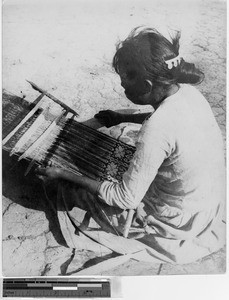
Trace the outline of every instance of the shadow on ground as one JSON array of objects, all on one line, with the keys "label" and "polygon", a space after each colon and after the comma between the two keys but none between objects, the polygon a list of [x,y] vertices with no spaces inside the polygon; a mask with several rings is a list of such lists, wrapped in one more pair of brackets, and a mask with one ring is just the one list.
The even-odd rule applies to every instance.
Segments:
[{"label": "shadow on ground", "polygon": [[[37,178],[35,174],[34,169],[26,176],[25,175],[28,166],[28,162],[24,160],[19,162],[16,156],[12,157],[5,151],[3,151],[2,156],[2,170],[3,168],[2,177],[2,194],[7,198],[13,202],[26,208],[44,212],[47,219],[49,223],[49,229],[58,243],[63,246],[67,246],[66,242],[61,232],[59,222],[56,213],[47,198],[45,193],[44,186],[41,180]],[[57,183],[53,183],[51,187],[50,183],[46,188],[46,191],[50,200],[55,208],[56,204],[56,199]]]}]

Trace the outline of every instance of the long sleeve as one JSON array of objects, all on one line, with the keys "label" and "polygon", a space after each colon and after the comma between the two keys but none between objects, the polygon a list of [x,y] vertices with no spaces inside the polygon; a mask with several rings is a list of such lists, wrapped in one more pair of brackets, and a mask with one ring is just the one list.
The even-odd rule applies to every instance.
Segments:
[{"label": "long sleeve", "polygon": [[154,121],[150,119],[145,122],[139,134],[139,138],[136,147],[136,151],[134,156],[126,173],[124,173],[122,182],[120,183],[105,181],[101,184],[98,194],[101,200],[112,206],[117,206],[124,209],[133,208],[137,207],[143,198],[154,179],[161,164],[170,154],[170,146],[167,140],[166,135]]},{"label": "long sleeve", "polygon": [[136,147],[137,149],[132,161],[120,184],[105,181],[100,186],[99,195],[102,200],[110,205],[118,206],[124,209],[136,208],[142,200],[144,204],[145,222],[156,234],[149,234],[144,237],[149,245],[155,250],[155,240],[158,247],[171,258],[178,263],[187,263],[216,251],[225,244],[225,224],[222,220],[221,212],[225,201],[225,166],[222,136],[209,104],[203,96],[194,87],[187,85],[181,85],[180,90],[175,94],[167,98],[147,121],[143,124]]}]

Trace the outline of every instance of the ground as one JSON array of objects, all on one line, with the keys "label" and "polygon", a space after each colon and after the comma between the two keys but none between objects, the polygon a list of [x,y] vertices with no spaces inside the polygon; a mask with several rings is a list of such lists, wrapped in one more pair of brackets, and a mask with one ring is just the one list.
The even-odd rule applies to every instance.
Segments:
[{"label": "ground", "polygon": [[[32,102],[38,95],[25,80],[31,80],[75,109],[80,114],[79,121],[83,121],[93,117],[95,113],[102,109],[137,108],[125,98],[118,76],[111,69],[111,63],[117,41],[126,37],[130,30],[140,25],[155,27],[168,37],[167,28],[179,28],[182,32],[180,55],[187,61],[193,62],[205,72],[205,80],[199,87],[210,103],[225,139],[226,136],[226,1],[180,1],[154,1],[89,0],[84,1],[24,0],[19,1],[9,0],[3,5],[3,88]],[[34,179],[23,177],[23,167],[4,154],[3,159],[3,196],[2,200],[3,226],[3,272],[4,276],[74,275],[74,270],[79,270],[87,260],[96,258],[97,254],[87,250],[77,251],[64,247],[51,213],[47,207],[42,188]],[[226,264],[225,249],[193,264],[178,266],[167,265],[152,265],[131,260],[120,266],[108,271],[109,275],[203,274],[224,273]]]}]

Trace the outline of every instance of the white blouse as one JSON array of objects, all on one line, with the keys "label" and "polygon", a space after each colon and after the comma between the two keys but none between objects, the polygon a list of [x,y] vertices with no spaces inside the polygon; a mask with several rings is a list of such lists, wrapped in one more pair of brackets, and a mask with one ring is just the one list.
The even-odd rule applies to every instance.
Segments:
[{"label": "white blouse", "polygon": [[[152,224],[157,224],[156,228],[159,232],[168,237],[176,237],[182,232],[191,232],[197,234],[212,220],[219,210],[220,203],[225,201],[225,171],[224,150],[222,136],[209,104],[203,96],[195,87],[183,84],[177,93],[165,99],[160,106],[144,123],[139,133],[135,154],[127,171],[124,175],[121,183],[105,181],[101,184],[98,194],[100,199],[111,206],[116,206],[125,209],[138,207],[141,200],[149,206],[148,214]],[[174,233],[174,228],[183,229]],[[171,225],[171,230],[167,230],[167,225]]]}]

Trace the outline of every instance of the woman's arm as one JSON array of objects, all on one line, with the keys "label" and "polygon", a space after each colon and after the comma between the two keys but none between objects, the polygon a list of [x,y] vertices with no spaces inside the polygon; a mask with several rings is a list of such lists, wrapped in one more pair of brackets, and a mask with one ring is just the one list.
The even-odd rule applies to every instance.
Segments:
[{"label": "woman's arm", "polygon": [[122,123],[126,122],[133,123],[142,124],[145,120],[151,113],[150,111],[150,113],[146,113],[134,114],[121,114],[121,117]]},{"label": "woman's arm", "polygon": [[100,111],[100,112],[94,116],[101,124],[106,126],[107,127],[118,125],[118,124],[127,122],[132,123],[142,124],[147,117],[152,113],[150,111],[150,113],[130,114],[124,114],[120,113],[110,110],[109,110]]},{"label": "woman's arm", "polygon": [[91,194],[96,194],[101,184],[100,182],[89,178],[89,177],[78,175],[75,174],[70,171],[67,170],[54,167],[48,167],[46,168],[38,167],[35,174],[40,175],[47,177],[49,179],[60,179],[68,181],[76,184],[88,190]]}]

